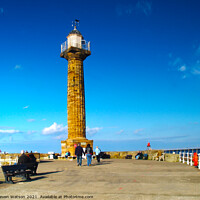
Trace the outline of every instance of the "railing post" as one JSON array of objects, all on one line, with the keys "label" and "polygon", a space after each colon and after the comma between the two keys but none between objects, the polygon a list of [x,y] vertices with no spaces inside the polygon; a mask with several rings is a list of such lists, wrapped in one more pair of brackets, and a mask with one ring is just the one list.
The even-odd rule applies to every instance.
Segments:
[{"label": "railing post", "polygon": [[9,158],[9,165],[12,165],[11,160],[12,162],[12,159],[10,155]]},{"label": "railing post", "polygon": [[187,164],[188,166],[190,162],[189,161],[189,152],[187,152]]},{"label": "railing post", "polygon": [[193,159],[192,161],[193,155],[192,157],[193,153],[190,153],[190,166],[193,166]]},{"label": "railing post", "polygon": [[200,169],[200,152],[198,155],[198,169]]},{"label": "railing post", "polygon": [[179,162],[181,162],[181,152],[179,152]]},{"label": "railing post", "polygon": [[182,155],[183,163],[185,163],[185,152],[183,152],[183,157]]}]

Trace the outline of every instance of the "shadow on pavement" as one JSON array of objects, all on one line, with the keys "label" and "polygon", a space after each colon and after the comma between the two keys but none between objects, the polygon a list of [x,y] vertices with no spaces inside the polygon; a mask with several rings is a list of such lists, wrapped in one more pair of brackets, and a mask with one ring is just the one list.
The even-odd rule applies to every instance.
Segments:
[{"label": "shadow on pavement", "polygon": [[47,172],[41,173],[37,173],[36,176],[40,176],[49,174],[62,172],[64,171],[54,171],[52,172]]},{"label": "shadow on pavement", "polygon": [[96,162],[92,163],[92,166],[105,165],[112,164],[113,161],[105,161],[98,163]]},{"label": "shadow on pavement", "polygon": [[48,161],[44,160],[46,161],[43,160],[39,162],[40,164],[45,163],[52,162],[54,161]]},{"label": "shadow on pavement", "polygon": [[34,179],[32,176],[30,182],[35,181],[42,179],[47,178],[46,176],[42,176],[38,177],[35,177]]}]

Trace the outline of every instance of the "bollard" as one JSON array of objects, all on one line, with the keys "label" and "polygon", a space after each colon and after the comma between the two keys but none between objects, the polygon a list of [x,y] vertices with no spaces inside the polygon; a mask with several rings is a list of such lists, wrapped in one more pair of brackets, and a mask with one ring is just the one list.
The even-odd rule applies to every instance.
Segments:
[{"label": "bollard", "polygon": [[179,152],[179,162],[181,162],[181,152]]},{"label": "bollard", "polygon": [[189,159],[190,159],[189,154],[189,152],[187,152],[187,165],[189,165],[190,164]]},{"label": "bollard", "polygon": [[190,153],[190,166],[193,166],[193,159],[192,161],[193,157],[193,153]]},{"label": "bollard", "polygon": [[198,169],[200,169],[200,152],[198,155]]}]

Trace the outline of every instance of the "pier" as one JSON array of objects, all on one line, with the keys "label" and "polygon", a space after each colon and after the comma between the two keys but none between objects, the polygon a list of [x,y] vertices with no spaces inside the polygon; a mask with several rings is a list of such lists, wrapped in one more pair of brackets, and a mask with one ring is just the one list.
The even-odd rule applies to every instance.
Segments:
[{"label": "pier", "polygon": [[36,176],[32,176],[32,182],[24,182],[20,179],[16,179],[14,184],[3,184],[4,178],[1,170],[0,175],[0,195],[9,197],[14,196],[19,196],[27,198],[48,199],[79,199],[86,198],[103,200],[104,199],[117,199],[156,200],[181,200],[195,200],[200,199],[200,181],[199,177],[200,173],[199,169],[189,166],[186,164],[178,162],[174,163],[149,160],[117,159],[103,159],[100,165],[96,165],[96,160],[93,159],[92,166],[88,167],[86,165],[86,160],[83,161],[83,166],[81,167],[76,166],[76,160],[72,161],[63,160],[41,161],[38,168],[38,173]]}]

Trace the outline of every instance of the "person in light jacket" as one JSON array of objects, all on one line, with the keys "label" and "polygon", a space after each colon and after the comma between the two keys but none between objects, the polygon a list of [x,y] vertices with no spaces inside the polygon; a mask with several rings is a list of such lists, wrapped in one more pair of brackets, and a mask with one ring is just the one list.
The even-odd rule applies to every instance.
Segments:
[{"label": "person in light jacket", "polygon": [[97,145],[95,150],[96,158],[96,159],[99,164],[100,162],[100,151],[101,153],[100,147],[99,149]]}]

